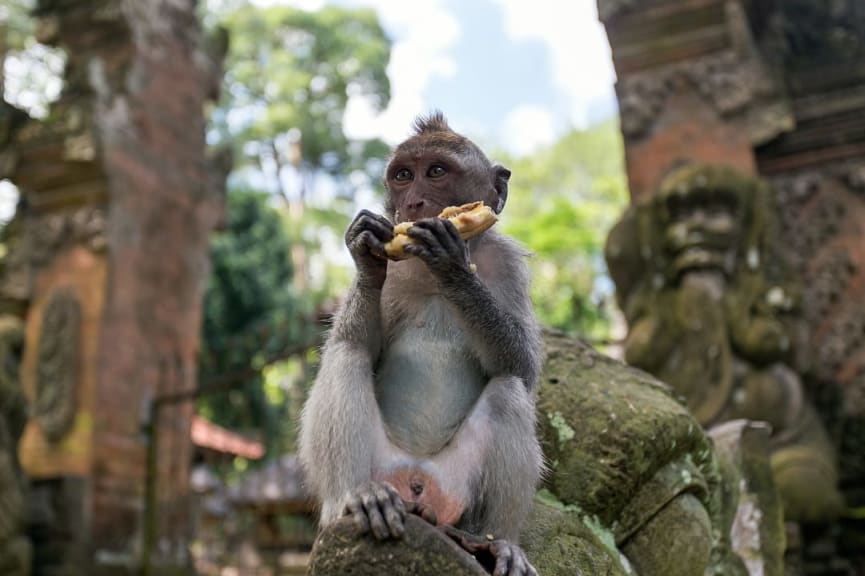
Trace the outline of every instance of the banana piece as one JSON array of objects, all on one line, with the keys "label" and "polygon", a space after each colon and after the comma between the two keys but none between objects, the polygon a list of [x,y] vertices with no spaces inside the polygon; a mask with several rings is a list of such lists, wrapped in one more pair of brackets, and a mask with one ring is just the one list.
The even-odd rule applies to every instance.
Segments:
[{"label": "banana piece", "polygon": [[[451,206],[444,209],[437,217],[449,220],[453,223],[463,239],[467,240],[476,236],[487,230],[497,222],[497,216],[490,207],[486,206],[482,200],[459,206]],[[404,250],[406,245],[418,243],[407,235],[407,230],[413,226],[415,222],[404,222],[394,226],[394,238],[389,242],[385,244],[385,250],[388,258],[395,260],[402,260],[409,256]]]}]

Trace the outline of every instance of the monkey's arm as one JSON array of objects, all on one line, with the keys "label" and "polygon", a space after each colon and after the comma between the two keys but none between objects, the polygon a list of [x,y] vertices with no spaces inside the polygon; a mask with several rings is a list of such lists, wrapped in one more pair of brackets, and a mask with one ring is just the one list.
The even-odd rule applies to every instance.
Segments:
[{"label": "monkey's arm", "polygon": [[373,459],[385,437],[373,388],[373,369],[381,348],[381,321],[380,308],[381,288],[386,272],[386,262],[376,256],[385,241],[392,236],[392,226],[379,217],[363,211],[355,220],[346,235],[346,242],[357,264],[357,276],[335,319],[322,353],[319,372],[302,413],[299,442],[299,455],[310,487],[322,504],[321,521],[324,526],[342,515],[345,496],[372,479]]},{"label": "monkey's arm", "polygon": [[406,247],[406,251],[424,260],[438,280],[444,294],[460,313],[485,370],[492,376],[515,375],[522,379],[529,389],[533,388],[539,377],[542,359],[541,337],[529,296],[529,275],[521,250],[502,237],[496,237],[496,255],[486,254],[479,257],[495,261],[478,262],[478,269],[491,269],[487,284],[471,270],[467,247],[454,226],[446,220],[431,219],[418,222],[408,233],[422,244]]}]

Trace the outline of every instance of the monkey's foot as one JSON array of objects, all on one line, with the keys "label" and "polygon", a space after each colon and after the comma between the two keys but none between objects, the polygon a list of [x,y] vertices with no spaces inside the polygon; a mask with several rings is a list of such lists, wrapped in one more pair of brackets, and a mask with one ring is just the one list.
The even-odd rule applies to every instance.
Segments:
[{"label": "monkey's foot", "polygon": [[398,539],[404,535],[405,529],[406,506],[394,487],[386,482],[368,482],[349,494],[346,498],[344,506],[343,515],[352,518],[360,534],[365,534],[371,532],[376,540],[384,540],[390,538]]},{"label": "monkey's foot", "polygon": [[494,576],[538,576],[537,572],[527,559],[521,548],[503,539],[495,539],[494,535],[479,536],[445,525],[442,530],[453,540],[465,550],[474,556],[483,567]]}]

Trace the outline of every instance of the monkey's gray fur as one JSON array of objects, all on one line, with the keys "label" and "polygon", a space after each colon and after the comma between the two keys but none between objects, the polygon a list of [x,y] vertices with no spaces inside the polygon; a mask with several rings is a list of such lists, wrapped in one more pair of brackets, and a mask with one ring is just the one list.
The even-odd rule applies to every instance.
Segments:
[{"label": "monkey's gray fur", "polygon": [[[359,486],[387,479],[392,472],[406,469],[422,471],[432,477],[446,496],[463,507],[456,526],[474,534],[492,534],[515,543],[530,507],[543,465],[535,427],[535,393],[543,358],[540,334],[530,300],[526,251],[493,229],[466,243],[468,254],[478,270],[474,274],[463,263],[440,270],[429,259],[415,258],[387,263],[384,284],[370,271],[375,264],[358,262],[358,275],[336,316],[322,353],[320,370],[302,415],[298,453],[310,488],[320,502],[322,527],[346,513],[346,503]],[[371,253],[376,254],[382,245],[363,231]],[[383,217],[362,213],[356,221],[371,217],[388,225]],[[450,132],[443,119],[430,129]],[[430,137],[420,129],[413,139]],[[443,227],[440,222],[428,225],[431,230]],[[505,170],[487,162],[489,170]],[[490,194],[484,186],[479,197]]]}]

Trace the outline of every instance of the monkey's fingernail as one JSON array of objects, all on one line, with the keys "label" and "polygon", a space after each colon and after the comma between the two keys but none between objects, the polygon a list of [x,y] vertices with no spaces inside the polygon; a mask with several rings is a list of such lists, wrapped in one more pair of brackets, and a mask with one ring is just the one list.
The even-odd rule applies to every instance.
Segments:
[{"label": "monkey's fingernail", "polygon": [[470,263],[469,268],[472,273],[476,273],[477,271],[477,265],[473,264],[471,264]]},{"label": "monkey's fingernail", "polygon": [[486,534],[486,536],[485,536],[488,541],[492,542],[495,538],[493,534]]}]

